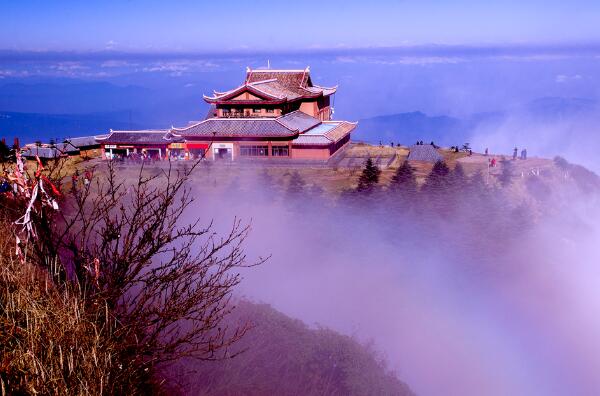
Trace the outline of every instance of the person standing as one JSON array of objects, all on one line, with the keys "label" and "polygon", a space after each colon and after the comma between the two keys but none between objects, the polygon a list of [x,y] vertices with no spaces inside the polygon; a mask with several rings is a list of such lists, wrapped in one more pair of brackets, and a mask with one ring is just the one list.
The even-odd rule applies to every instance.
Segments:
[{"label": "person standing", "polygon": [[79,176],[79,171],[76,169],[72,176],[72,190],[74,191],[76,190]]},{"label": "person standing", "polygon": [[87,187],[91,182],[92,176],[92,174],[91,170],[87,169],[84,174],[84,183]]}]

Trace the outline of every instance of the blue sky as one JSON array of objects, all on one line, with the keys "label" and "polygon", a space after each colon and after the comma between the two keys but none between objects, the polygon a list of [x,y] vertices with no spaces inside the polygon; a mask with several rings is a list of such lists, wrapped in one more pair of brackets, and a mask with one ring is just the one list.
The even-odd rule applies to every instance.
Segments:
[{"label": "blue sky", "polygon": [[107,0],[63,1],[4,1],[0,7],[0,50],[85,51],[113,50],[131,52],[176,51],[234,51],[242,49],[259,50],[285,50],[344,47],[403,46],[431,44],[476,45],[501,44],[560,44],[600,42],[600,30],[597,25],[600,15],[600,2],[585,0],[559,1],[474,1],[468,0],[446,1],[441,0],[303,1],[144,1],[140,0],[118,1]]}]

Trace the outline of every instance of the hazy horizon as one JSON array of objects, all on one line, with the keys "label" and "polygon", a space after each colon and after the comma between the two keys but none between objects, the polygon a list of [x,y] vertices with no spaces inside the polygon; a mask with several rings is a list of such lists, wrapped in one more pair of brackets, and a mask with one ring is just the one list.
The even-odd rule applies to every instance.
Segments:
[{"label": "hazy horizon", "polygon": [[[234,88],[243,82],[246,67],[300,69],[310,66],[313,82],[325,86],[339,85],[334,100],[335,118],[353,121],[376,120],[370,124],[361,122],[354,138],[371,142],[411,144],[416,140],[432,140],[447,146],[470,142],[478,152],[488,148],[493,152],[509,153],[514,146],[527,147],[531,155],[551,157],[559,155],[600,172],[600,165],[593,154],[597,147],[596,133],[600,111],[600,46],[589,44],[574,46],[522,45],[514,46],[409,46],[390,48],[337,49],[272,51],[246,50],[233,53],[129,53],[107,50],[92,52],[60,52],[0,51],[0,135],[7,137],[19,136],[27,142],[106,133],[111,129],[168,128],[203,119],[208,108],[201,95]],[[381,116],[391,116],[391,121],[376,121]]]}]

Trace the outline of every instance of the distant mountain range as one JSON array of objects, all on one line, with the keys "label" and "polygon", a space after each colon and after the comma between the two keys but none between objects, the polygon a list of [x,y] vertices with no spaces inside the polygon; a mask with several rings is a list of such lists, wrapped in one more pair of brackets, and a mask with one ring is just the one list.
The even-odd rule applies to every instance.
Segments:
[{"label": "distant mountain range", "polygon": [[407,145],[419,141],[429,142],[433,141],[437,144],[445,146],[461,145],[469,140],[475,130],[483,127],[488,128],[502,124],[513,118],[525,119],[531,122],[551,123],[555,121],[595,114],[600,114],[600,103],[594,100],[577,98],[566,98],[546,97],[502,111],[476,114],[464,119],[447,116],[430,116],[419,111],[386,115],[359,120],[359,125],[352,139],[376,144],[380,142],[386,144],[393,142]]},{"label": "distant mountain range", "polygon": [[127,113],[69,114],[62,115],[56,114],[21,113],[15,112],[0,112],[0,137],[6,138],[9,143],[15,137],[19,137],[22,143],[33,142],[38,140],[46,142],[52,139],[59,141],[72,137],[105,134],[111,129],[139,129],[143,126],[127,122]]},{"label": "distant mountain range", "polygon": [[396,143],[409,144],[422,140],[428,142],[433,141],[440,144],[447,144],[453,142],[449,145],[462,144],[468,135],[468,131],[470,128],[469,122],[456,118],[445,116],[429,116],[421,112],[410,112],[374,117],[360,120],[357,130],[353,135],[353,139],[377,144],[380,140],[383,144]]},{"label": "distant mountain range", "polygon": [[[61,140],[68,137],[101,134],[113,129],[167,128],[172,125],[184,125],[188,120],[203,118],[207,109],[198,90],[184,94],[178,91],[174,93],[161,95],[156,91],[135,86],[120,86],[99,82],[74,83],[67,81],[57,81],[50,83],[37,83],[33,84],[11,83],[0,86],[0,137],[6,137],[10,142],[15,135],[24,141],[47,140]],[[581,118],[587,114],[600,114],[600,105],[596,100],[577,98],[546,97],[501,111],[476,114],[467,118],[460,118],[443,115],[431,116],[419,111],[385,115],[359,120],[359,127],[353,135],[353,140],[387,144],[391,142],[408,145],[421,140],[445,146],[460,145],[470,140],[475,131],[491,130],[515,117],[545,124],[568,119]]]},{"label": "distant mountain range", "polygon": [[68,137],[103,134],[112,129],[168,128],[172,125],[177,126],[185,125],[190,119],[199,119],[205,116],[207,107],[202,98],[202,93],[207,89],[201,85],[188,90],[176,87],[169,90],[157,88],[150,89],[134,85],[118,85],[106,82],[85,81],[66,79],[52,79],[43,81],[19,82],[11,82],[0,85],[0,136],[12,142],[12,137],[18,137],[23,141],[47,141],[51,139],[60,140]]}]

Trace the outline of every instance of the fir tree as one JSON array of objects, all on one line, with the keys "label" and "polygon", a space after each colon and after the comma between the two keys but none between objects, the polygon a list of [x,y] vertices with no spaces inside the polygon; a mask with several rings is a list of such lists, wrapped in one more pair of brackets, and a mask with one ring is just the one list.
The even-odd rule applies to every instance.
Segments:
[{"label": "fir tree", "polygon": [[540,201],[544,201],[548,199],[552,193],[552,189],[538,176],[531,176],[526,179],[525,184],[527,190],[531,196]]},{"label": "fir tree", "polygon": [[444,161],[437,161],[433,167],[431,172],[427,177],[425,184],[423,187],[424,192],[431,194],[446,192],[450,181],[448,176],[450,172],[450,170],[447,165]]},{"label": "fir tree", "polygon": [[401,189],[406,190],[416,191],[417,186],[416,179],[414,174],[414,170],[407,161],[404,161],[402,165],[398,168],[391,180],[390,187],[391,191],[396,191]]},{"label": "fir tree", "polygon": [[560,169],[564,171],[566,171],[569,169],[569,165],[570,165],[567,160],[562,157],[558,156],[555,156],[554,159],[554,164]]},{"label": "fir tree", "polygon": [[361,192],[365,192],[369,193],[373,191],[374,187],[378,184],[381,170],[374,164],[370,157],[365,163],[365,167],[360,177],[358,182],[357,191]]},{"label": "fir tree", "polygon": [[448,212],[448,210],[454,206],[450,199],[452,196],[450,188],[451,181],[449,176],[450,170],[444,161],[437,161],[425,182],[421,191],[424,194],[425,202],[429,204],[430,214],[436,216],[441,212]]},{"label": "fir tree", "polygon": [[513,171],[511,162],[505,159],[504,158],[501,162],[501,169],[502,167],[501,173],[498,177],[498,180],[502,186],[503,187],[505,188],[509,186],[512,182],[512,176]]},{"label": "fir tree", "polygon": [[468,195],[472,197],[483,195],[488,191],[488,189],[485,178],[482,172],[483,171],[479,171],[473,175],[470,179],[467,186]]},{"label": "fir tree", "polygon": [[324,193],[324,189],[320,186],[316,184],[313,184],[309,190],[309,195],[310,193],[311,198],[316,200],[321,198],[322,197]]},{"label": "fir tree", "polygon": [[414,172],[414,170],[407,161],[404,161],[402,165],[398,168],[391,181],[388,191],[388,198],[392,207],[396,207],[404,210],[408,207],[414,205],[418,189],[416,178]]},{"label": "fir tree", "polygon": [[306,183],[296,170],[291,176],[288,185],[287,192],[286,190],[287,195],[293,198],[297,198],[301,196],[304,192]]},{"label": "fir tree", "polygon": [[461,202],[468,210],[462,211],[464,217],[466,216],[465,220],[471,225],[472,229],[486,229],[493,214],[491,208],[493,207],[492,202],[494,198],[492,191],[488,186],[483,172],[480,170],[472,176],[466,186],[465,192]]},{"label": "fir tree", "polygon": [[451,173],[451,178],[453,183],[455,183],[459,185],[464,185],[468,182],[468,178],[465,173],[464,169],[461,163],[456,163],[455,167],[454,168]]},{"label": "fir tree", "polygon": [[457,163],[454,168],[449,174],[448,178],[449,178],[448,182],[449,194],[453,195],[457,200],[460,200],[466,191],[469,180],[464,171],[464,169],[460,163]]},{"label": "fir tree", "polygon": [[258,175],[259,191],[258,198],[265,202],[271,202],[274,200],[276,200],[280,189],[272,175],[268,171],[265,167],[262,172],[262,173]]},{"label": "fir tree", "polygon": [[272,176],[271,176],[266,168],[265,167],[259,177],[259,181],[261,185],[261,187],[268,189],[272,189],[274,186],[274,180]]}]

